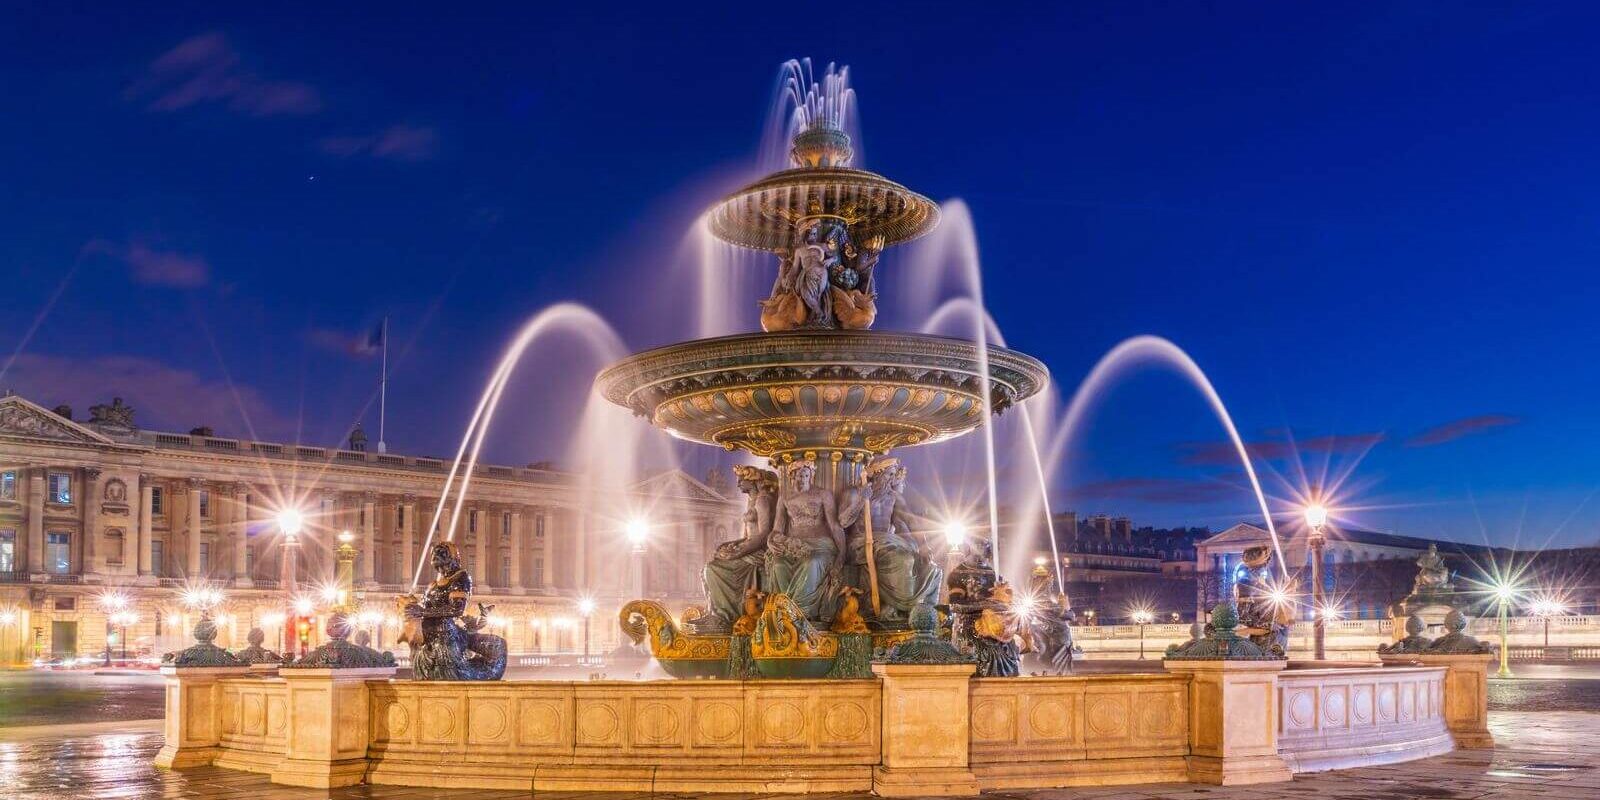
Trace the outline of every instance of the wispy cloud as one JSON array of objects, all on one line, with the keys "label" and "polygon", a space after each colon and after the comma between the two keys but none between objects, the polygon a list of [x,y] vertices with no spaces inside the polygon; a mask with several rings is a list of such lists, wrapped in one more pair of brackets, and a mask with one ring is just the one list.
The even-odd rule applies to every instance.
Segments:
[{"label": "wispy cloud", "polygon": [[192,371],[147,358],[132,356],[107,356],[79,359],[51,355],[21,354],[5,377],[5,387],[47,407],[65,403],[81,409],[119,395],[137,409],[137,423],[144,428],[185,431],[206,424],[226,434],[245,436],[250,425],[262,439],[293,438],[296,427],[252,387],[228,385],[225,381],[209,380]]},{"label": "wispy cloud", "polygon": [[1426,447],[1442,444],[1491,430],[1518,424],[1521,420],[1517,417],[1500,414],[1487,414],[1468,417],[1444,423],[1427,429],[1407,439],[1405,443],[1407,447]]},{"label": "wispy cloud", "polygon": [[304,340],[313,347],[331,353],[357,358],[367,358],[379,354],[380,332],[372,330],[354,332],[331,328],[312,328],[303,334]]},{"label": "wispy cloud", "polygon": [[380,159],[413,162],[427,160],[437,153],[439,136],[436,130],[430,127],[396,124],[370,135],[338,136],[325,137],[317,145],[326,154],[345,158],[363,156]]},{"label": "wispy cloud", "polygon": [[[1307,453],[1346,454],[1366,451],[1387,438],[1387,432],[1378,432],[1319,436],[1299,440],[1281,439],[1260,440],[1244,443],[1252,458],[1269,461],[1290,460]],[[1186,443],[1179,445],[1184,463],[1196,465],[1233,465],[1238,463],[1237,451],[1231,441],[1217,442]]]},{"label": "wispy cloud", "polygon": [[185,289],[203,287],[211,281],[211,268],[208,261],[202,256],[157,248],[138,241],[124,244],[96,238],[85,245],[84,253],[105,255],[123,262],[128,266],[133,280],[144,285]]},{"label": "wispy cloud", "polygon": [[1074,488],[1071,493],[1074,497],[1098,500],[1122,500],[1161,504],[1202,504],[1240,498],[1240,487],[1217,481],[1154,477],[1135,477],[1104,480],[1090,483]]},{"label": "wispy cloud", "polygon": [[171,112],[206,104],[220,104],[237,113],[255,117],[313,114],[322,108],[320,93],[308,83],[265,78],[246,67],[242,55],[222,33],[213,31],[197,35],[185,40],[153,61],[138,80],[128,87],[124,96],[128,101],[143,103],[150,111]]}]

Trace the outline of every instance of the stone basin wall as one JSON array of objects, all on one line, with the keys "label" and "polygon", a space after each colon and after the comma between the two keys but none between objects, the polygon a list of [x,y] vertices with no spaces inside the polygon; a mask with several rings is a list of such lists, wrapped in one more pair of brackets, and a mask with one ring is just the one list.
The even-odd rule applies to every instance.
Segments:
[{"label": "stone basin wall", "polygon": [[204,763],[268,774],[277,783],[324,788],[359,783],[486,789],[779,793],[868,791],[888,796],[965,795],[984,790],[1184,781],[1227,784],[1286,780],[1293,772],[1402,761],[1488,743],[1480,707],[1485,658],[1473,657],[1461,663],[1283,670],[1283,662],[1169,662],[1164,673],[1070,677],[972,678],[970,665],[877,665],[873,680],[424,682],[392,679],[392,670],[283,670],[277,675],[238,668],[167,668],[167,741],[156,763],[176,769]]}]

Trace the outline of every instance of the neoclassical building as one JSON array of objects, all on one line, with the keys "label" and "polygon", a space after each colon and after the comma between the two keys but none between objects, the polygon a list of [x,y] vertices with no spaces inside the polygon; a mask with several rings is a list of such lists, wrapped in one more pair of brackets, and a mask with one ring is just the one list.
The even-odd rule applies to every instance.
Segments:
[{"label": "neoclassical building", "polygon": [[[219,603],[213,611],[224,632],[218,643],[240,644],[250,626],[264,628],[270,645],[282,641],[281,620],[296,598],[324,606],[320,590],[332,584],[339,533],[349,531],[356,546],[355,583],[364,618],[377,642],[393,641],[393,597],[410,587],[450,466],[450,461],[366,451],[358,434],[348,450],[215,437],[203,428],[187,434],[140,430],[131,409],[118,400],[92,408],[88,421],[74,421],[66,409],[49,410],[19,396],[0,397],[0,663],[102,654],[110,637],[114,651],[159,653],[183,644],[198,599]],[[729,487],[714,488],[679,471],[666,472],[601,498],[573,475],[548,468],[478,465],[456,529],[481,602],[495,605],[493,620],[516,653],[573,652],[583,648],[578,599],[595,600],[589,646],[594,653],[616,646],[618,600],[637,592],[681,607],[701,597],[700,568],[717,543],[737,536],[741,502]],[[298,546],[287,549],[277,519],[290,506],[305,515]],[[642,515],[650,533],[641,547],[625,540],[628,522]],[[296,587],[283,586],[285,552],[295,553]],[[450,506],[439,527],[448,530]]]}]

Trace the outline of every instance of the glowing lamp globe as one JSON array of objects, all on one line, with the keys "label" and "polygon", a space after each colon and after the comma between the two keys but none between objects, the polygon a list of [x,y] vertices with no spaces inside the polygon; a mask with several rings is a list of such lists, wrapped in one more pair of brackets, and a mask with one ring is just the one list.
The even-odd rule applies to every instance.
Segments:
[{"label": "glowing lamp globe", "polygon": [[943,534],[951,550],[958,550],[964,545],[967,535],[967,526],[958,520],[950,520],[943,525]]},{"label": "glowing lamp globe", "polygon": [[291,507],[280,510],[275,517],[279,527],[288,537],[295,537],[302,530],[304,522],[304,515],[300,510]]},{"label": "glowing lamp globe", "polygon": [[1305,518],[1308,526],[1314,529],[1319,529],[1326,525],[1328,517],[1328,512],[1325,506],[1318,504],[1313,504],[1306,507],[1305,512]]},{"label": "glowing lamp globe", "polygon": [[580,614],[587,617],[591,615],[595,610],[596,604],[591,598],[584,598],[579,600],[577,607]]},{"label": "glowing lamp globe", "polygon": [[625,534],[629,542],[636,546],[643,545],[648,538],[649,534],[649,524],[643,518],[633,518],[626,523]]}]

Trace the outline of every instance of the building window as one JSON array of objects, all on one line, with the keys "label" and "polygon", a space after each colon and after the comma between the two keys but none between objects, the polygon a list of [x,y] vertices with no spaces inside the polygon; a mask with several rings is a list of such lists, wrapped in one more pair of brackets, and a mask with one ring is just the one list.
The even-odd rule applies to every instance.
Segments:
[{"label": "building window", "polygon": [[46,557],[46,567],[49,572],[56,574],[69,574],[71,569],[70,548],[71,535],[65,532],[51,532],[47,534]]},{"label": "building window", "polygon": [[358,508],[358,527],[365,528],[366,522],[365,505],[363,505]]},{"label": "building window", "polygon": [[68,505],[72,504],[72,485],[70,473],[53,472],[48,474],[48,501],[55,504]]},{"label": "building window", "polygon": [[198,490],[200,514],[202,518],[211,518],[209,490]]},{"label": "building window", "polygon": [[16,481],[17,475],[15,471],[0,472],[0,500],[16,500]]},{"label": "building window", "polygon": [[404,529],[406,524],[405,509],[405,505],[396,505],[396,529]]},{"label": "building window", "polygon": [[151,488],[151,506],[152,514],[156,515],[160,515],[164,514],[164,492],[161,486],[156,486]]},{"label": "building window", "polygon": [[543,538],[545,535],[546,515],[540,512],[535,519],[535,530],[534,532],[535,538]]},{"label": "building window", "polygon": [[478,529],[478,514],[477,510],[469,510],[468,529],[468,533],[476,533]]},{"label": "building window", "polygon": [[16,534],[15,530],[0,530],[0,573],[16,572],[15,557],[15,550]]},{"label": "building window", "polygon": [[509,559],[502,559],[500,566],[500,585],[504,587],[511,587],[511,564]]},{"label": "building window", "polygon": [[202,575],[209,573],[211,544],[207,542],[201,542],[199,546],[199,570]]},{"label": "building window", "polygon": [[255,553],[247,548],[245,555],[245,573],[247,576],[255,574]]},{"label": "building window", "polygon": [[105,537],[106,555],[106,564],[111,565],[122,565],[124,561],[124,531],[114,529],[108,532]]},{"label": "building window", "polygon": [[71,596],[62,596],[54,598],[53,607],[55,611],[72,611],[76,610],[76,598]]},{"label": "building window", "polygon": [[153,574],[157,576],[165,576],[164,563],[164,542],[160,540],[155,540],[151,542],[151,563]]},{"label": "building window", "polygon": [[532,571],[532,580],[535,585],[543,585],[543,575],[544,563],[541,558],[535,558],[533,562]]},{"label": "building window", "polygon": [[502,515],[501,533],[503,541],[509,540],[512,528],[512,515],[508,512],[504,512]]}]

